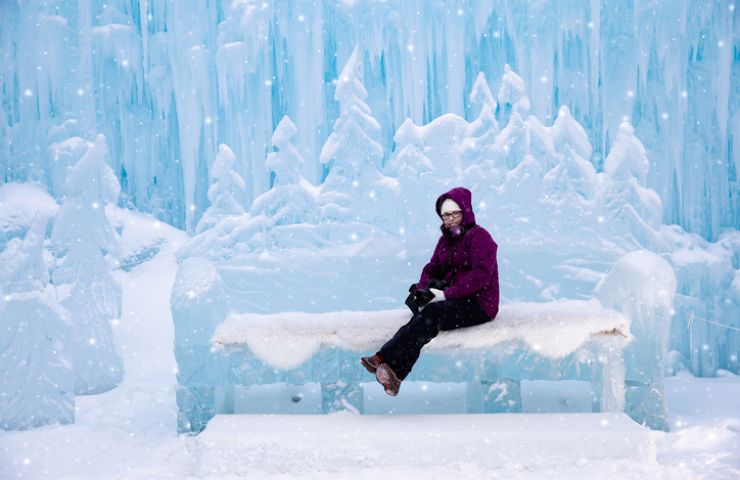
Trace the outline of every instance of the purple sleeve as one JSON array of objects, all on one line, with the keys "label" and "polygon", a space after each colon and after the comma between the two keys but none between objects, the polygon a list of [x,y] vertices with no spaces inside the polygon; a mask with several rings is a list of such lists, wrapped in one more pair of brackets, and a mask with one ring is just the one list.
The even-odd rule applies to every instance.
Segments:
[{"label": "purple sleeve", "polygon": [[429,282],[432,278],[437,278],[440,274],[441,264],[439,251],[440,253],[443,238],[441,236],[436,246],[433,254],[430,260],[423,269],[421,275],[417,288],[421,290],[427,290]]},{"label": "purple sleeve", "polygon": [[470,233],[475,235],[471,238],[470,251],[470,256],[471,266],[470,270],[458,272],[453,285],[444,290],[445,297],[449,299],[463,298],[471,295],[482,289],[488,285],[492,276],[496,270],[497,264],[496,256],[497,252],[497,245],[486,231],[482,229],[476,229]]}]

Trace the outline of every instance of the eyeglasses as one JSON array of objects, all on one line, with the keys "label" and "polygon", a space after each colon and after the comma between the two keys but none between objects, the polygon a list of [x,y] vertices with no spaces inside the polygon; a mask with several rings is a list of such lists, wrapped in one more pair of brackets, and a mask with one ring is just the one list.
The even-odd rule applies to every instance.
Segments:
[{"label": "eyeglasses", "polygon": [[444,220],[448,220],[451,218],[457,219],[461,217],[462,215],[462,211],[457,210],[459,211],[454,211],[449,213],[445,213],[441,215],[443,219]]}]

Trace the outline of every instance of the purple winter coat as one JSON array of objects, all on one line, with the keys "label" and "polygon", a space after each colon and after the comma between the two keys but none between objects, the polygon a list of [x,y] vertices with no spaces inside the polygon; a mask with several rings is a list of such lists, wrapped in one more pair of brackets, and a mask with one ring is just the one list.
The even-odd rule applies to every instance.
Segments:
[{"label": "purple winter coat", "polygon": [[424,267],[418,285],[418,289],[427,289],[430,280],[434,278],[443,280],[449,285],[444,291],[445,299],[455,299],[471,297],[479,303],[492,320],[497,315],[499,307],[499,284],[497,260],[497,245],[488,232],[482,227],[476,225],[472,205],[472,195],[470,191],[459,186],[440,196],[436,202],[436,211],[439,216],[442,203],[448,198],[454,200],[463,210],[462,234],[455,236],[442,224],[442,234],[436,246],[430,262]]}]

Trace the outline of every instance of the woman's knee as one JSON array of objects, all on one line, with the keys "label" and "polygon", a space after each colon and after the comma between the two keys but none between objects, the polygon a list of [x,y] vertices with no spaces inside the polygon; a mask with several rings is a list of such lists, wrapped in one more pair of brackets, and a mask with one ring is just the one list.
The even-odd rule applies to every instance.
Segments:
[{"label": "woman's knee", "polygon": [[423,325],[428,328],[434,327],[438,328],[439,323],[440,319],[444,317],[445,313],[445,309],[440,306],[436,303],[426,306],[418,315],[418,323]]},{"label": "woman's knee", "polygon": [[445,309],[443,302],[434,302],[426,305],[418,314],[427,317],[431,317],[440,315]]}]

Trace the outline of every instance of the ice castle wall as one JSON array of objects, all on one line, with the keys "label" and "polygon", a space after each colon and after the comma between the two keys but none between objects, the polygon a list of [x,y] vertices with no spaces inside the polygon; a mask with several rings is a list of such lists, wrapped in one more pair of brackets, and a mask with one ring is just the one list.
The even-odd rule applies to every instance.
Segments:
[{"label": "ice castle wall", "polygon": [[399,1],[277,1],[61,0],[0,3],[0,180],[42,180],[54,191],[54,160],[46,148],[53,140],[49,129],[69,119],[78,120],[78,137],[91,138],[100,131],[109,140],[114,168],[122,184],[122,201],[191,231],[207,207],[208,172],[221,142],[231,146],[238,160],[235,169],[246,181],[248,201],[270,188],[271,179],[264,166],[272,131],[285,113],[294,120],[300,133],[296,143],[305,160],[302,174],[315,185],[327,174],[317,156],[338,114],[333,82],[355,46],[360,45],[370,106],[382,127],[383,164],[394,148],[393,135],[406,117],[421,125],[444,113],[471,114],[465,98],[480,71],[490,79],[500,78],[507,62],[529,85],[532,114],[548,125],[565,104],[586,130],[594,150],[591,161],[599,172],[621,122],[628,118],[645,145],[651,162],[648,185],[662,197],[665,223],[674,223],[714,241],[724,228],[740,225],[738,174],[740,157],[733,143],[738,134],[735,25],[734,3],[719,1],[704,2],[665,0],[524,2],[499,0],[453,2]]}]

